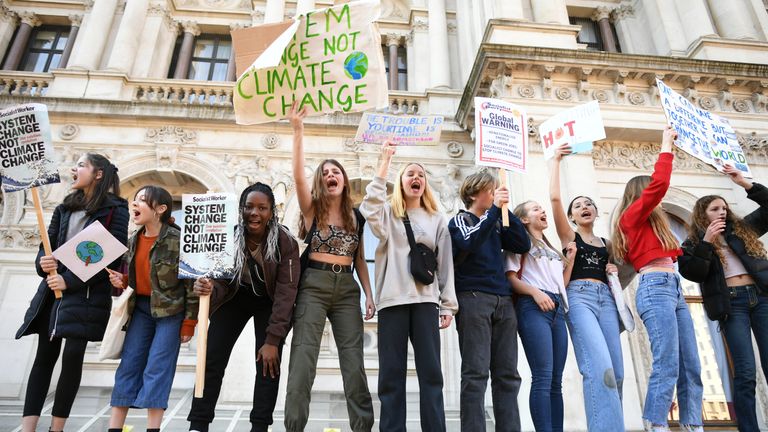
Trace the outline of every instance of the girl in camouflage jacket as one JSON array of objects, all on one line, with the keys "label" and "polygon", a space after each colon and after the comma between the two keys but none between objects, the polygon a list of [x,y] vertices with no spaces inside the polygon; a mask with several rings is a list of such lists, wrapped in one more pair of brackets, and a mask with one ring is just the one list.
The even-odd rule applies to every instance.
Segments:
[{"label": "girl in camouflage jacket", "polygon": [[146,186],[137,192],[130,208],[134,223],[140,227],[129,241],[129,249],[122,259],[128,270],[126,274],[110,270],[110,281],[115,288],[133,287],[136,291],[129,303],[130,320],[128,324],[120,364],[116,372],[115,381],[111,402],[112,408],[109,431],[121,432],[129,407],[146,408],[148,412],[147,431],[159,431],[164,411],[167,407],[179,352],[180,344],[188,342],[193,335],[198,311],[198,297],[194,294],[191,280],[178,280],[180,232],[171,215],[172,197],[165,189],[155,186]]}]

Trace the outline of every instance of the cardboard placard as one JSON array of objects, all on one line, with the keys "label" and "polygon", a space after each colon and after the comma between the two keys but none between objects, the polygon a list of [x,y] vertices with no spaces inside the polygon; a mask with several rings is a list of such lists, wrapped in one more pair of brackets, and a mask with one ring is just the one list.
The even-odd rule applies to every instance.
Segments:
[{"label": "cardboard placard", "polygon": [[54,160],[50,123],[46,105],[33,103],[16,106],[0,111],[0,178],[2,182],[2,191],[11,192],[23,190],[48,184],[60,182],[59,172]]},{"label": "cardboard placard", "polygon": [[58,248],[53,252],[53,256],[84,282],[88,280],[124,254],[128,249],[107,230],[99,221],[95,221]]},{"label": "cardboard placard", "polygon": [[394,115],[374,113],[364,113],[356,133],[355,142],[381,144],[388,140],[398,145],[437,145],[440,141],[440,137],[444,120],[443,116]]},{"label": "cardboard placard", "polygon": [[528,135],[527,120],[527,115],[524,109],[516,105],[501,100],[479,97],[475,97],[475,163],[479,165],[500,168],[525,173],[527,168]]}]

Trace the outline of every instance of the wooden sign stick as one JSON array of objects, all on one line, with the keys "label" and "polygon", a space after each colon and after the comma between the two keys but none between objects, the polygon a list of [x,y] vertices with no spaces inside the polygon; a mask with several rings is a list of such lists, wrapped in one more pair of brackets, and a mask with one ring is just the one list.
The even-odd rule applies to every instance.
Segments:
[{"label": "wooden sign stick", "polygon": [[[502,221],[503,227],[509,227],[508,204],[502,204]],[[502,186],[507,187],[507,174],[505,169],[499,169],[499,180]]]},{"label": "wooden sign stick", "polygon": [[[42,205],[37,187],[33,187],[30,189],[37,216],[38,227],[43,245],[45,255],[49,256],[53,253],[44,219]],[[61,290],[54,290],[54,294],[57,299],[62,297],[62,293]],[[54,270],[48,274],[53,275],[57,274],[57,270]]]},{"label": "wooden sign stick", "polygon": [[[197,326],[198,331],[197,340],[197,352],[195,378],[195,388],[194,397],[199,398],[203,397],[205,378],[206,361],[209,318],[210,304],[210,295],[203,295],[199,297],[198,325]],[[206,193],[213,193],[210,190]]]}]

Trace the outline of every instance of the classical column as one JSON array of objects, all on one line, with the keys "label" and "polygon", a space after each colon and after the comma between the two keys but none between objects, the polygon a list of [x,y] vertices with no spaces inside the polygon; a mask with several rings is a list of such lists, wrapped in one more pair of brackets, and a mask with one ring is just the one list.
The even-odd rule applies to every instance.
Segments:
[{"label": "classical column", "polygon": [[306,13],[315,9],[316,8],[315,4],[315,0],[297,0],[296,13],[297,16]]},{"label": "classical column", "polygon": [[118,0],[99,0],[94,2],[86,23],[82,30],[81,40],[87,41],[88,46],[81,46],[75,51],[76,55],[72,59],[69,66],[70,69],[76,69],[95,70],[99,68],[102,55],[113,20],[117,6]]},{"label": "classical column", "polygon": [[679,25],[683,30],[686,45],[689,45],[703,36],[717,35],[705,0],[677,0],[674,2],[665,2],[662,11],[663,14],[665,10],[673,4],[677,10],[679,18]]},{"label": "classical column", "polygon": [[19,22],[18,15],[14,12],[10,10],[2,4],[0,4],[0,59],[2,59],[10,45],[11,40]]},{"label": "classical column", "polygon": [[493,0],[493,7],[494,13],[493,18],[517,19],[520,20],[524,19],[524,12],[522,2],[522,0]]},{"label": "classical column", "polygon": [[450,87],[450,75],[449,54],[447,30],[447,19],[445,5],[445,0],[428,0],[428,31],[430,50],[430,87],[434,88],[441,87]]},{"label": "classical column", "polygon": [[68,37],[67,42],[64,49],[59,63],[58,68],[62,69],[66,68],[68,62],[77,37],[82,20],[82,15],[73,14],[68,16],[71,23],[70,31]]},{"label": "classical column", "polygon": [[2,67],[3,70],[17,70],[25,50],[28,44],[31,33],[33,28],[41,24],[41,22],[34,13],[26,11],[18,13],[21,23],[8,55]]},{"label": "classical column", "polygon": [[617,52],[616,43],[609,19],[611,10],[604,6],[598,6],[590,19],[597,22],[599,29],[604,51],[611,52]]},{"label": "classical column", "polygon": [[181,24],[183,29],[183,38],[174,74],[174,79],[187,79],[187,76],[192,57],[194,46],[194,38],[200,34],[200,30],[198,24],[192,21],[186,21]]},{"label": "classical column", "polygon": [[566,7],[565,0],[531,0],[532,12],[535,21],[540,23],[569,24],[568,13]]},{"label": "classical column", "polygon": [[118,30],[107,65],[107,69],[122,72],[127,74],[131,72],[138,50],[140,40],[144,26],[148,11],[148,0],[131,0],[126,3],[125,10],[121,19]]},{"label": "classical column", "polygon": [[266,5],[266,9],[264,19],[264,23],[273,23],[280,22],[284,21],[285,5],[285,0],[267,0]]},{"label": "classical column", "polygon": [[743,39],[760,39],[756,31],[747,5],[743,0],[733,0],[729,1],[719,0],[708,0],[709,5],[713,19],[719,35],[726,38]]},{"label": "classical column", "polygon": [[398,90],[399,84],[398,61],[398,50],[400,43],[401,36],[394,33],[386,34],[386,42],[389,52],[389,90]]},{"label": "classical column", "polygon": [[[237,78],[236,70],[235,57],[234,45],[233,43],[230,52],[230,56],[228,62],[227,68],[227,72],[226,81],[235,81]],[[230,26],[231,31],[240,29],[244,27],[241,23],[231,23]]]}]

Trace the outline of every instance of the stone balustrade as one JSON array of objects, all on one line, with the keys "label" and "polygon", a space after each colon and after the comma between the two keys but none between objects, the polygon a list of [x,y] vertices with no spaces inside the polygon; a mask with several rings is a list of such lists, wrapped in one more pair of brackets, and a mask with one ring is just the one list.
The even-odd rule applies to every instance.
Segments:
[{"label": "stone balustrade", "polygon": [[151,102],[186,105],[203,105],[232,107],[233,86],[229,84],[219,84],[207,82],[180,80],[171,81],[165,80],[149,81],[132,81],[135,86],[133,101],[144,102]]},{"label": "stone balustrade", "polygon": [[52,79],[52,75],[48,73],[37,73],[10,71],[3,71],[0,75],[0,95],[5,96],[32,97],[38,97],[45,96],[49,84]]}]

